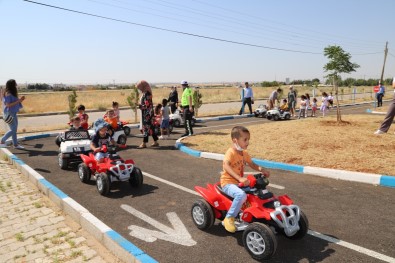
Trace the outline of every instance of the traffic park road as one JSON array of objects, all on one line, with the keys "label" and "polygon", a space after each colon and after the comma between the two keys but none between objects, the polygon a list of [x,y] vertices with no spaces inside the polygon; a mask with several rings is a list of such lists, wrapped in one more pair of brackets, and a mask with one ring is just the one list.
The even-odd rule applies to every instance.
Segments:
[{"label": "traffic park road", "polygon": [[[218,220],[213,227],[206,231],[198,230],[191,219],[191,204],[200,197],[193,190],[196,185],[201,186],[218,181],[222,165],[220,161],[195,158],[174,149],[175,139],[183,133],[183,129],[176,129],[172,140],[160,141],[160,148],[136,149],[143,139],[138,136],[129,136],[128,147],[118,152],[125,159],[132,158],[144,173],[144,183],[140,189],[131,188],[128,183],[115,184],[108,197],[100,196],[96,189],[94,181],[89,184],[80,183],[75,166],[66,171],[60,169],[57,163],[58,150],[52,137],[33,140],[24,142],[25,150],[12,150],[17,156],[65,193],[82,205],[107,225],[155,259],[160,262],[254,262],[242,245],[242,233],[231,234],[226,232]],[[312,234],[321,233],[338,241],[334,243],[308,234],[303,240],[293,241],[278,235],[278,250],[270,262],[382,262],[395,262],[395,211],[394,207],[395,201],[394,189],[359,183],[343,181],[277,170],[272,170],[270,179],[272,186],[268,188],[276,195],[288,194],[308,217]],[[197,125],[194,133],[207,132],[224,128],[230,128],[238,124],[247,126],[259,123],[271,124],[268,120],[253,118],[209,122]],[[343,109],[344,114],[367,110],[361,107],[352,109]],[[132,129],[132,133],[136,134],[138,130]]]}]

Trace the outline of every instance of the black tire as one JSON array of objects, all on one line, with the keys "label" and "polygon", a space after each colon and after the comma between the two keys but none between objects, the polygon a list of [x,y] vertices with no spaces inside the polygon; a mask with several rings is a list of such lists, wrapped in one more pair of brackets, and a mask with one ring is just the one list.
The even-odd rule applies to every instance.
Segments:
[{"label": "black tire", "polygon": [[277,241],[276,237],[273,232],[269,227],[262,223],[254,222],[247,226],[243,233],[243,244],[245,248],[252,257],[257,260],[263,260],[271,258],[275,254],[277,246]]},{"label": "black tire", "polygon": [[126,145],[127,139],[126,135],[123,134],[119,135],[119,136],[117,140],[117,143],[122,145]]},{"label": "black tire", "polygon": [[55,140],[56,145],[59,147],[60,147],[62,139],[60,135],[58,135]]},{"label": "black tire", "polygon": [[80,181],[84,183],[88,183],[90,181],[91,177],[91,172],[88,166],[84,163],[80,163],[78,166],[78,175],[80,179]]},{"label": "black tire", "polygon": [[269,120],[273,119],[272,118],[272,115],[271,114],[267,114],[266,118]]},{"label": "black tire", "polygon": [[64,170],[68,168],[68,165],[69,163],[67,159],[63,159],[62,157],[62,153],[59,153],[58,156],[58,163],[60,167],[60,168]]},{"label": "black tire", "polygon": [[109,176],[105,173],[101,173],[96,176],[96,183],[97,189],[100,194],[104,196],[108,195],[108,194],[110,190],[110,181]]},{"label": "black tire", "polygon": [[290,118],[290,114],[286,114],[284,118],[285,120],[289,120]]},{"label": "black tire", "polygon": [[142,186],[143,182],[143,175],[140,169],[136,167],[134,167],[133,171],[129,180],[130,185],[133,187],[140,188]]},{"label": "black tire", "polygon": [[277,115],[273,115],[273,119],[274,121],[278,121],[279,120],[279,116],[276,114]]},{"label": "black tire", "polygon": [[182,125],[181,124],[179,120],[177,119],[175,120],[174,121],[174,126],[178,127]]},{"label": "black tire", "polygon": [[123,129],[126,136],[129,136],[131,132],[131,131],[130,127],[126,126],[124,126]]},{"label": "black tire", "polygon": [[254,113],[255,117],[259,117],[260,115],[258,113]]},{"label": "black tire", "polygon": [[197,227],[198,229],[203,230],[207,229],[213,226],[215,220],[214,213],[212,208],[208,203],[208,202],[202,199],[198,199],[200,200],[195,201],[192,206],[191,209],[191,214],[193,221]]},{"label": "black tire", "polygon": [[173,124],[169,124],[169,133],[171,133],[172,132],[174,127],[173,128]]},{"label": "black tire", "polygon": [[284,235],[288,238],[292,240],[297,240],[301,239],[307,234],[309,226],[309,223],[307,218],[305,214],[301,211],[300,213],[299,226],[300,228],[298,232],[297,231],[295,235],[288,237],[290,236]]}]

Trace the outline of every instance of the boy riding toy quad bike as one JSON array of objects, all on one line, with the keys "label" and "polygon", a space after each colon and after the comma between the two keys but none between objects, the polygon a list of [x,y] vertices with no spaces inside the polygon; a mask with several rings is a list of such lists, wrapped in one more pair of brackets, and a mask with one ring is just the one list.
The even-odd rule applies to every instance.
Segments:
[{"label": "boy riding toy quad bike", "polygon": [[81,155],[82,162],[78,167],[78,176],[83,183],[89,183],[92,174],[96,180],[96,185],[99,193],[104,196],[110,192],[111,183],[118,181],[128,181],[134,187],[141,187],[143,180],[143,176],[141,170],[135,166],[133,159],[123,160],[116,152],[116,146],[111,146],[103,145],[101,148],[101,152],[108,153],[108,156],[103,158],[102,162],[98,162],[92,152],[87,155]]},{"label": "boy riding toy quad bike", "polygon": [[[242,237],[244,247],[254,259],[259,260],[268,259],[274,255],[277,245],[276,233],[284,234],[288,238],[294,240],[303,238],[306,234],[309,226],[307,217],[293,201],[286,195],[276,197],[265,188],[269,183],[268,179],[262,176],[262,174],[257,174],[246,177],[250,182],[249,190],[247,192],[247,199],[240,211],[239,217],[236,220],[235,224],[237,231],[244,231]],[[207,188],[195,186],[195,190],[204,198],[194,202],[191,211],[192,218],[195,224],[199,229],[204,230],[213,226],[215,219],[224,220],[226,214],[232,203],[232,198],[223,193],[219,183],[213,184],[207,184]]]}]

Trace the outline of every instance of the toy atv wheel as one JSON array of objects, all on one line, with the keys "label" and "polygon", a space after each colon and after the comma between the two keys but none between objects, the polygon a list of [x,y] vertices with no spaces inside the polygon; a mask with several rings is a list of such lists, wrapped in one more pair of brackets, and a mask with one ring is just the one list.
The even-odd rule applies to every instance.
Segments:
[{"label": "toy atv wheel", "polygon": [[284,117],[285,120],[289,120],[290,118],[290,114],[286,114]]},{"label": "toy atv wheel", "polygon": [[110,188],[110,181],[109,176],[105,173],[101,173],[97,175],[96,179],[96,183],[97,189],[100,194],[104,196],[108,195]]},{"label": "toy atv wheel", "polygon": [[136,167],[134,167],[133,171],[129,180],[129,184],[130,183],[132,187],[135,187],[140,188],[142,186],[143,182],[143,175],[140,169]]},{"label": "toy atv wheel", "polygon": [[262,223],[254,222],[247,226],[243,233],[243,244],[245,248],[252,257],[257,260],[261,260],[268,259],[273,256],[276,250],[277,246],[277,240],[273,232],[269,227]]},{"label": "toy atv wheel", "polygon": [[122,134],[120,135],[119,136],[117,142],[117,143],[122,145],[126,145],[127,138],[126,135]]},{"label": "toy atv wheel", "polygon": [[208,202],[202,199],[198,199],[200,200],[195,201],[192,206],[191,211],[192,218],[194,222],[198,229],[204,230],[209,228],[213,226],[215,220],[214,213],[212,208],[208,203]]},{"label": "toy atv wheel", "polygon": [[274,122],[275,121],[279,120],[279,116],[278,115],[274,115],[273,118]]},{"label": "toy atv wheel", "polygon": [[126,136],[129,136],[131,132],[131,131],[130,127],[126,126],[124,126],[123,129]]},{"label": "toy atv wheel", "polygon": [[68,161],[67,159],[63,159],[62,157],[62,153],[59,153],[58,156],[58,163],[60,167],[60,168],[64,170],[68,168]]},{"label": "toy atv wheel", "polygon": [[174,126],[178,127],[182,125],[181,124],[179,120],[174,120]]},{"label": "toy atv wheel", "polygon": [[267,114],[266,118],[269,120],[270,120],[274,117],[270,114]]},{"label": "toy atv wheel", "polygon": [[91,172],[87,165],[84,163],[80,163],[78,166],[78,175],[82,183],[88,183],[90,181],[91,177]]},{"label": "toy atv wheel", "polygon": [[298,232],[296,232],[296,234],[292,236],[290,236],[284,235],[288,238],[292,240],[297,240],[301,239],[305,236],[308,231],[309,223],[307,218],[305,214],[301,211],[300,214],[299,224],[298,222],[300,228]]}]

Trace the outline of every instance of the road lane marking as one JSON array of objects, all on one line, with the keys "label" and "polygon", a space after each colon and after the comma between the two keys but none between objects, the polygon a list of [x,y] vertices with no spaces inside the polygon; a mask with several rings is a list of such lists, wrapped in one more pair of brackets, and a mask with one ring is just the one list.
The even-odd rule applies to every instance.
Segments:
[{"label": "road lane marking", "polygon": [[315,231],[309,230],[308,233],[309,234],[313,236],[327,241],[347,248],[358,252],[383,261],[393,263],[395,262],[395,258],[390,257],[374,251],[369,249],[364,248],[360,246],[352,244],[348,242],[337,239],[320,233]]},{"label": "road lane marking", "polygon": [[[342,246],[360,253],[369,256],[388,262],[393,263],[395,263],[395,258],[390,257],[380,253],[365,248],[357,245],[328,236],[312,230],[308,230],[308,234],[313,236],[327,241]],[[166,180],[150,174],[145,172],[143,172],[144,175],[153,179],[164,183],[177,188],[184,191],[195,195],[200,196],[198,193],[185,187],[176,184]]]},{"label": "road lane marking", "polygon": [[131,230],[130,235],[140,239],[147,242],[153,242],[159,239],[175,243],[181,245],[188,246],[192,246],[196,245],[196,241],[194,241],[185,226],[175,212],[170,212],[166,214],[172,226],[172,228],[165,225],[157,221],[132,207],[128,205],[122,204],[121,208],[140,219],[148,223],[161,231],[152,230],[141,227],[134,225],[130,225],[127,229]]}]

